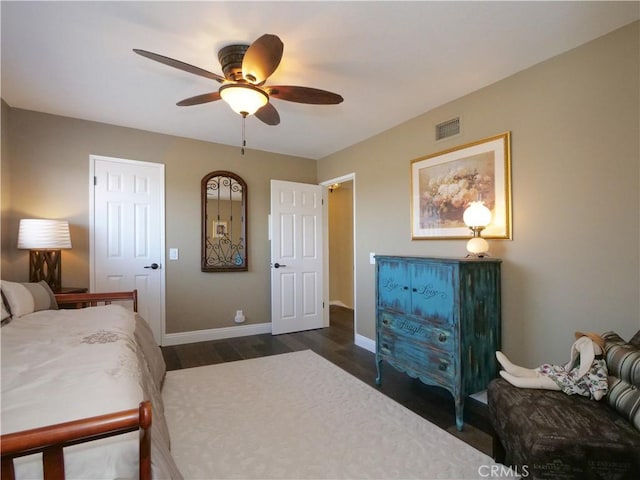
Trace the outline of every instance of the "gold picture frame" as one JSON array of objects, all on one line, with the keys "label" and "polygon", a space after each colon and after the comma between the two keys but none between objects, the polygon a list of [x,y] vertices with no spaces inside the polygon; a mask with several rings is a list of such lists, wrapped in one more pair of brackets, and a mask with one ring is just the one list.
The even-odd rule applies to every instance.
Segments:
[{"label": "gold picture frame", "polygon": [[463,212],[471,201],[483,201],[492,213],[492,221],[482,233],[483,238],[504,239],[512,239],[511,212],[511,158],[510,131],[505,133],[415,159],[411,161],[411,218],[412,240],[469,238],[470,234],[468,227],[463,223]]}]

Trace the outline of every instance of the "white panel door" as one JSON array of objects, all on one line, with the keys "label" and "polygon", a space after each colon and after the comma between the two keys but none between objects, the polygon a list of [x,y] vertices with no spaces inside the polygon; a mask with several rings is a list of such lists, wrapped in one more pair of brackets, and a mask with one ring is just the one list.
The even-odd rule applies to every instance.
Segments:
[{"label": "white panel door", "polygon": [[325,327],[323,313],[323,241],[322,188],[317,185],[271,180],[271,280],[272,334],[279,334]]},{"label": "white panel door", "polygon": [[164,328],[164,210],[164,165],[105,157],[91,156],[93,176],[93,212],[91,230],[91,255],[92,261],[91,292],[108,292],[138,290],[138,312],[150,325],[156,341],[161,345]]}]

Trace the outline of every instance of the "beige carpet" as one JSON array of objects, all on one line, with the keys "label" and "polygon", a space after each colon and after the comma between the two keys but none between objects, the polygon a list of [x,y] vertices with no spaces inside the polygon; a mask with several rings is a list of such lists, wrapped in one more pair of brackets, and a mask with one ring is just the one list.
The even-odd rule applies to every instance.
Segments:
[{"label": "beige carpet", "polygon": [[437,427],[311,351],[299,352],[168,372],[163,392],[174,457],[186,479],[361,479],[468,479],[487,478],[493,463],[491,458]]}]

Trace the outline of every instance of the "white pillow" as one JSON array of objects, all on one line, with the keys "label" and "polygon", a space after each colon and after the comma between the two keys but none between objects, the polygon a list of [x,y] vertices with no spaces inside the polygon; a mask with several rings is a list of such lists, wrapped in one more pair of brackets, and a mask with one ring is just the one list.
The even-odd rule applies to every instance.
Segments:
[{"label": "white pillow", "polygon": [[13,318],[17,318],[36,311],[58,308],[53,292],[49,286],[44,280],[36,283],[21,283],[2,280],[0,284],[3,294],[7,301],[9,310]]},{"label": "white pillow", "polygon": [[4,298],[3,296],[0,302],[1,304],[1,316],[0,321],[4,324],[7,319],[11,316],[7,309],[5,305]]}]

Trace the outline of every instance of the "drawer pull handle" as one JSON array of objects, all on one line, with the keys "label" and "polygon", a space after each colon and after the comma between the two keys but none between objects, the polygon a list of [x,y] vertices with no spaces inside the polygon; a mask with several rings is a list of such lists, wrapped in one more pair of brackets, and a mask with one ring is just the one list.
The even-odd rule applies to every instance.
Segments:
[{"label": "drawer pull handle", "polygon": [[385,319],[382,320],[382,322],[384,325],[388,325],[389,324],[389,320],[385,318]]},{"label": "drawer pull handle", "polygon": [[409,287],[408,286],[404,286],[403,289],[404,290],[408,290]]},{"label": "drawer pull handle", "polygon": [[445,334],[441,333],[438,338],[439,341],[441,342],[445,342],[447,340],[447,336]]},{"label": "drawer pull handle", "polygon": [[444,371],[446,371],[448,367],[448,364],[444,362],[441,362],[439,365],[439,370]]}]

